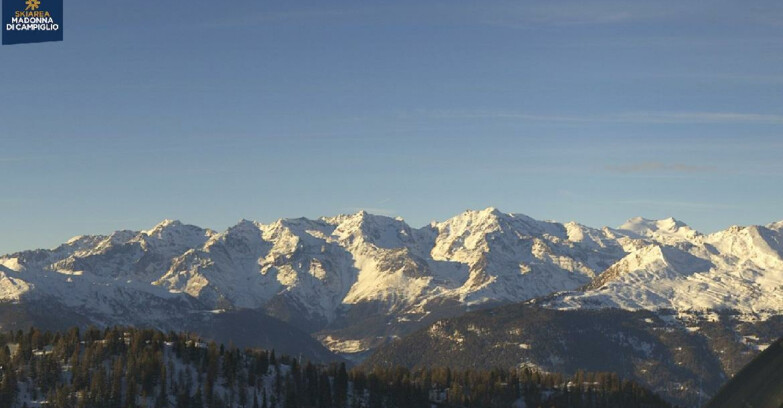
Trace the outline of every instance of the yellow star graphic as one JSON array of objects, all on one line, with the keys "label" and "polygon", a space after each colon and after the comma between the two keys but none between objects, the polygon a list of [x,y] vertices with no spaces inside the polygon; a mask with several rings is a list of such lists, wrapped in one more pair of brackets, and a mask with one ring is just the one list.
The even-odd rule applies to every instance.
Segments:
[{"label": "yellow star graphic", "polygon": [[40,0],[26,0],[26,3],[25,3],[27,6],[25,10],[33,10],[33,11],[39,8],[41,3]]}]

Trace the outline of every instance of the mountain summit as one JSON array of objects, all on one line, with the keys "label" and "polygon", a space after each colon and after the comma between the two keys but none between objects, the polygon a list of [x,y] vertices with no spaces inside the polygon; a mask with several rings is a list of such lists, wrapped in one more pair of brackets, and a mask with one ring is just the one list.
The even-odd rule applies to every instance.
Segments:
[{"label": "mountain summit", "polygon": [[590,228],[574,222],[539,221],[524,215],[504,213],[493,207],[482,210],[468,210],[452,218],[415,229],[400,219],[361,212],[316,219],[283,219],[267,224],[243,220],[221,233],[167,219],[147,231],[118,231],[109,235],[77,236],[59,247],[0,256],[0,300],[5,304],[58,305],[80,322],[99,324],[142,324],[182,330],[195,314],[245,310],[261,311],[316,336],[324,344],[340,352],[361,352],[446,316],[460,314],[469,309],[542,298],[538,303],[554,309],[609,308],[691,311],[734,310],[752,319],[763,319],[783,311],[783,222],[763,226],[735,227],[705,236],[673,218],[658,220],[633,218],[618,228]]}]

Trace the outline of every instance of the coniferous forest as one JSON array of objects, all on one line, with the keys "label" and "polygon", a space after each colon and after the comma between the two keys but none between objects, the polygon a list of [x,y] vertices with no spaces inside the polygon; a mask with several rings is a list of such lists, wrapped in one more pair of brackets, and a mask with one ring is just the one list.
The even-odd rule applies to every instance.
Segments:
[{"label": "coniferous forest", "polygon": [[382,368],[348,370],[345,364],[317,364],[266,350],[240,350],[232,345],[224,346],[185,333],[165,333],[154,330],[115,327],[101,330],[93,328],[81,331],[75,328],[63,333],[43,332],[34,328],[0,335],[0,407],[92,407],[209,408],[236,407],[259,408],[452,407],[669,407],[660,398],[634,383],[620,379],[615,374],[579,372],[572,376],[541,372],[528,368],[477,370]]}]

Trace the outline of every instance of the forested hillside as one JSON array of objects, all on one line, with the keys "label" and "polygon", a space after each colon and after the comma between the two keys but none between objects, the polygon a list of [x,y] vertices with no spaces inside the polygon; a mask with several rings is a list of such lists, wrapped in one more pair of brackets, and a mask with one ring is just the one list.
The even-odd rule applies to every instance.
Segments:
[{"label": "forested hillside", "polygon": [[450,407],[668,407],[656,396],[632,382],[620,380],[616,374],[579,372],[572,377],[526,369],[465,370],[431,369],[410,370],[398,367],[347,370],[344,364],[319,365],[288,356],[276,356],[275,351],[253,350],[208,343],[188,334],[115,327],[103,330],[91,329],[81,332],[75,328],[61,333],[43,332],[33,329],[0,335],[0,407],[174,407],[178,408],[203,407],[293,408],[300,407],[334,408],[341,407],[428,407],[434,405]]},{"label": "forested hillside", "polygon": [[704,408],[730,408],[738,406],[763,407],[783,407],[783,366],[783,339],[779,339],[760,354],[727,383],[720,390]]},{"label": "forested hillside", "polygon": [[532,367],[542,371],[573,375],[586,367],[596,371],[614,372],[625,378],[634,380],[676,404],[697,407],[699,399],[706,400],[729,378],[723,363],[741,368],[748,353],[745,348],[731,347],[736,341],[733,337],[725,338],[734,332],[717,322],[690,330],[671,323],[652,312],[603,309],[562,311],[542,308],[532,305],[519,304],[472,312],[457,318],[441,320],[427,328],[382,346],[361,364],[367,367],[379,365],[386,367],[402,366],[414,369],[447,365],[459,369],[489,369],[499,366]]}]

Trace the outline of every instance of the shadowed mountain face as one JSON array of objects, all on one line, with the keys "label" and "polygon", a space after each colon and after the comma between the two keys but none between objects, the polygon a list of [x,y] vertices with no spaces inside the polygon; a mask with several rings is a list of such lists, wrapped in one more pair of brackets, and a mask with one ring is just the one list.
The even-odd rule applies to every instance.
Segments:
[{"label": "shadowed mountain face", "polygon": [[783,407],[783,337],[767,348],[741,370],[726,384],[719,391],[704,408],[778,408]]}]

